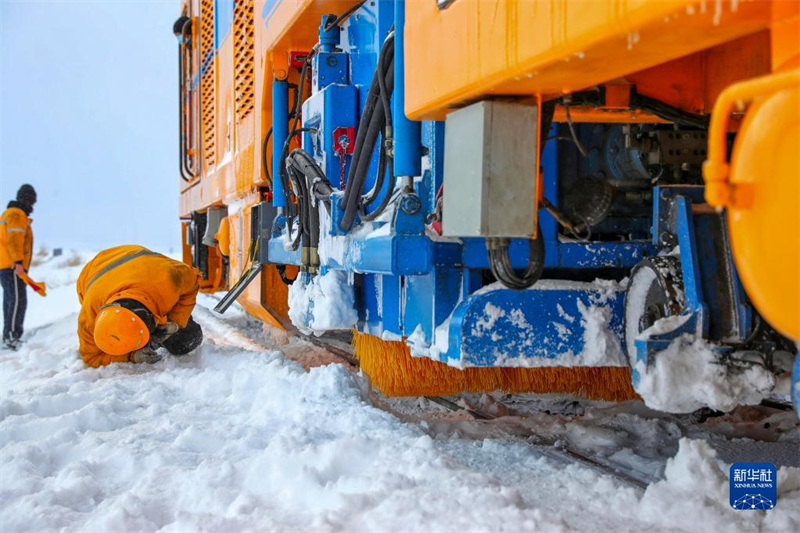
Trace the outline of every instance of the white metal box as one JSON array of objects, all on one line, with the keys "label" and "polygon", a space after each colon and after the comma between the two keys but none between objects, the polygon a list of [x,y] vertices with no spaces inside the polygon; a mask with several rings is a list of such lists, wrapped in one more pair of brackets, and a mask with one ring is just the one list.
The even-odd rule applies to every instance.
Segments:
[{"label": "white metal box", "polygon": [[482,101],[447,114],[445,129],[443,235],[457,237],[530,237],[534,234],[535,218],[537,116],[538,110],[535,106],[495,101]]}]

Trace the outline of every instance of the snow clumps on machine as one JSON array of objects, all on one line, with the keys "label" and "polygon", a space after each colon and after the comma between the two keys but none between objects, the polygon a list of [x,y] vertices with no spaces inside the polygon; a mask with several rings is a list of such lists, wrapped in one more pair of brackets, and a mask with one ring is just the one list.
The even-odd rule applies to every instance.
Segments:
[{"label": "snow clumps on machine", "polygon": [[302,276],[289,288],[289,316],[293,324],[302,332],[306,334],[320,334],[326,330],[343,329],[349,329],[355,326],[358,318],[355,308],[353,287],[348,281],[347,272],[330,270],[324,274],[315,276],[305,283]]},{"label": "snow clumps on machine", "polygon": [[666,350],[659,352],[650,366],[638,361],[635,367],[641,377],[634,387],[649,407],[666,412],[688,413],[705,406],[722,411],[729,411],[738,405],[756,405],[775,388],[775,376],[761,365],[756,364],[743,368],[732,367],[720,361],[720,357],[706,341],[680,337],[673,341]]}]

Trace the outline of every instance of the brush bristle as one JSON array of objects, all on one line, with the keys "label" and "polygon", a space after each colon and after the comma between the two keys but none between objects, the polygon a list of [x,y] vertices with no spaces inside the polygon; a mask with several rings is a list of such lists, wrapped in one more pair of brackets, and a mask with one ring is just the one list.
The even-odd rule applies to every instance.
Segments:
[{"label": "brush bristle", "polygon": [[508,393],[569,393],[583,398],[613,401],[622,401],[638,397],[632,387],[630,369],[626,367],[543,367],[539,368],[495,367],[458,369],[425,357],[411,357],[409,347],[403,342],[382,340],[372,335],[354,332],[355,353],[361,368],[369,377],[373,385],[387,396],[445,396],[460,393],[478,393],[500,391]]}]

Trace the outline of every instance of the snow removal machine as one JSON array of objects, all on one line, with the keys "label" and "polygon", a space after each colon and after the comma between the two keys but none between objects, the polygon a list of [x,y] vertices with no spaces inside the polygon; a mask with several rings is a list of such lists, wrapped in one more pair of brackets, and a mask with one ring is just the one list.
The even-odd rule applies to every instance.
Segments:
[{"label": "snow removal machine", "polygon": [[735,403],[800,400],[797,343],[800,339],[800,2],[773,0],[185,0],[174,28],[179,51],[180,162],[183,259],[201,270],[205,292],[226,292],[216,309],[222,312],[236,300],[252,315],[272,326],[315,335],[351,330],[360,367],[375,387],[388,395],[439,395],[484,391],[573,393],[590,399],[621,400],[642,396],[669,411],[668,400],[704,387],[726,388]]}]

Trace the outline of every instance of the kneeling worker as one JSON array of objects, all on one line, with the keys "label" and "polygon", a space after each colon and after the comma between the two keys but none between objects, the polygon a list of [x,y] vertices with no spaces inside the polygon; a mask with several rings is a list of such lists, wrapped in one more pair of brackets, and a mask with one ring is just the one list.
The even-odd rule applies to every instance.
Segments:
[{"label": "kneeling worker", "polygon": [[155,351],[162,346],[174,355],[185,355],[200,345],[203,337],[201,328],[191,317],[199,287],[200,274],[192,267],[140,246],[124,245],[102,251],[83,268],[77,283],[78,296],[82,306],[78,321],[79,349],[83,360],[88,366],[97,367],[115,362],[154,363],[162,358]]}]

